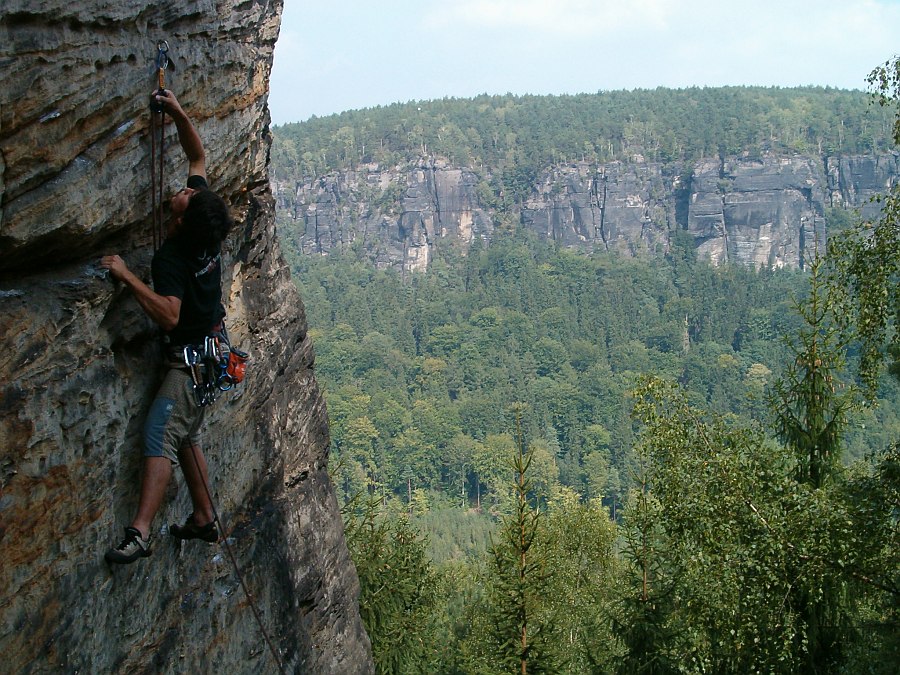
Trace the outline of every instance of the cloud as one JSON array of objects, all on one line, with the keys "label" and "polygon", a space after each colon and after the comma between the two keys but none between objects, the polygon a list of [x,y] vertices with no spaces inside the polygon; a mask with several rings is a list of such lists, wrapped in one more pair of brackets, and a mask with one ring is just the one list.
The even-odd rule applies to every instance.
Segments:
[{"label": "cloud", "polygon": [[789,86],[812,84],[864,89],[866,73],[900,51],[900,0],[757,0],[748,3],[725,0],[578,0],[396,0],[380,3],[338,2],[321,4],[286,0],[282,28],[277,48],[270,101],[274,120],[293,120],[394,101],[494,93],[571,93],[635,87],[755,84]]},{"label": "cloud", "polygon": [[758,0],[752,3],[734,3],[712,0],[460,0],[425,10],[422,26],[445,33],[487,30],[495,34],[521,31],[527,39],[542,35],[559,38],[620,38],[623,34],[676,40],[685,33],[693,33],[701,26],[707,38],[715,37],[715,31],[725,34],[755,30],[763,40],[767,34],[794,40],[864,40],[883,45],[896,38],[900,17],[900,4],[895,0]]},{"label": "cloud", "polygon": [[436,29],[457,29],[462,27],[497,30],[522,30],[559,36],[601,36],[624,30],[663,29],[679,7],[675,0],[633,0],[626,2],[619,0],[461,0],[433,10],[425,16],[424,25]]},{"label": "cloud", "polygon": [[824,11],[809,15],[812,21],[811,32],[815,33],[817,38],[836,43],[843,42],[863,50],[877,50],[890,52],[884,54],[884,60],[897,53],[900,46],[897,42],[900,24],[900,3],[869,0],[857,0],[853,2],[837,2],[832,0],[826,4]]}]

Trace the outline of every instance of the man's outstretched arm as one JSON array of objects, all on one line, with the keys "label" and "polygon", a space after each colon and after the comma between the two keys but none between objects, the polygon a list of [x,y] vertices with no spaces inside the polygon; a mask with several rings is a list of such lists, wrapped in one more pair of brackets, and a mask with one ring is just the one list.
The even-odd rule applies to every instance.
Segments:
[{"label": "man's outstretched arm", "polygon": [[189,161],[189,175],[198,175],[206,179],[205,160],[205,154],[200,137],[192,123],[175,96],[171,91],[166,90],[161,94],[155,94],[156,101],[163,105],[165,112],[169,114],[176,126],[180,143]]},{"label": "man's outstretched arm", "polygon": [[113,278],[122,282],[131,289],[140,306],[149,317],[166,331],[172,331],[177,325],[180,317],[181,299],[174,296],[163,296],[156,293],[129,270],[123,260],[117,254],[102,257],[100,267],[108,270]]}]

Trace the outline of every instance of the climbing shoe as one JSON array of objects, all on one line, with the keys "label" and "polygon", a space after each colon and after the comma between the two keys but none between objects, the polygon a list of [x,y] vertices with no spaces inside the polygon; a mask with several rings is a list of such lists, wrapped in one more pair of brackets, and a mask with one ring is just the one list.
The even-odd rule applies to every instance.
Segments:
[{"label": "climbing shoe", "polygon": [[202,526],[198,526],[194,521],[193,514],[187,518],[184,525],[170,524],[170,532],[175,538],[184,540],[195,539],[199,539],[211,543],[217,542],[218,538],[218,531],[214,520]]},{"label": "climbing shoe", "polygon": [[106,552],[105,556],[106,562],[121,564],[129,564],[142,557],[147,557],[151,555],[150,544],[149,538],[145,540],[138,529],[131,527],[125,527],[125,538],[117,547],[113,548]]}]

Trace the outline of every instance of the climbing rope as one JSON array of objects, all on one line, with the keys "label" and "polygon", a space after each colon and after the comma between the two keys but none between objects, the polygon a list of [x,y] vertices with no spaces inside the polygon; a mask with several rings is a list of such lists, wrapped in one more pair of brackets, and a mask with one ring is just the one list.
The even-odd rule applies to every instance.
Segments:
[{"label": "climbing rope", "polygon": [[[165,114],[163,104],[156,101],[155,94],[165,91],[165,72],[170,64],[168,42],[163,40],[157,43],[157,54],[155,63],[158,88],[151,97],[150,107],[151,113],[151,202],[153,222],[153,243],[154,251],[158,250],[162,243],[164,234],[163,206],[164,196],[164,156]],[[227,538],[224,525],[215,507],[209,486],[202,472],[196,454],[196,446],[191,445],[191,454],[196,471],[201,478],[213,512],[214,519],[221,534],[220,542],[230,560],[256,620],[280,673],[286,675],[282,662],[265,627],[257,605],[247,586]]]},{"label": "climbing rope", "polygon": [[151,178],[151,203],[153,223],[153,247],[155,252],[161,246],[163,238],[164,156],[165,116],[163,105],[155,100],[155,93],[165,92],[165,72],[170,63],[168,54],[169,48],[167,41],[163,40],[157,43],[157,54],[155,63],[158,88],[151,97],[150,107],[151,111],[151,151],[150,156]]},{"label": "climbing rope", "polygon": [[255,601],[246,584],[228,540],[225,528],[215,507],[211,492],[204,475],[200,470],[200,466],[196,454],[196,446],[191,445],[191,454],[197,473],[201,478],[213,512],[214,520],[217,524],[220,534],[220,543],[230,559],[236,575],[250,606],[262,634],[281,674],[286,675],[284,666],[263,623],[261,615]]}]

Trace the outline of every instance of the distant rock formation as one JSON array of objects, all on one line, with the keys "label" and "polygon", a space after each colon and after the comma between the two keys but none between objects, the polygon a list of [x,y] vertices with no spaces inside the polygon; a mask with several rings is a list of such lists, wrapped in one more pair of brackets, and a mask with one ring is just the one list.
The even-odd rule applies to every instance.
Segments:
[{"label": "distant rock formation", "polygon": [[[816,242],[825,243],[825,208],[859,209],[867,218],[876,214],[878,207],[868,201],[900,179],[900,153],[869,156],[820,157],[768,155],[756,158],[744,156],[702,160],[689,165],[646,162],[640,157],[599,166],[584,164],[548,167],[539,177],[528,198],[513,214],[522,224],[544,238],[575,249],[614,251],[628,256],[665,253],[678,229],[694,239],[697,255],[717,264],[727,261],[760,267],[798,267]],[[437,243],[444,238],[469,243],[475,236],[490,240],[496,215],[485,200],[478,175],[471,169],[453,166],[441,159],[422,159],[408,166],[386,167],[365,164],[354,171],[329,174],[312,183],[297,185],[275,182],[276,197],[301,251],[322,254],[356,243],[378,264],[409,270],[425,268]]]},{"label": "distant rock formation", "polygon": [[[303,306],[278,249],[266,171],[268,144],[267,84],[281,13],[281,0],[174,3],[4,0],[0,15],[0,469],[0,650],[3,672],[277,673],[277,669],[229,562],[218,547],[190,542],[179,548],[159,527],[187,516],[191,503],[178,471],[156,526],[153,556],[130,566],[109,569],[102,553],[121,536],[138,500],[141,428],[160,375],[157,333],[129,293],[101,274],[95,264],[103,252],[120,252],[133,270],[147,278],[151,252],[148,104],[157,39],[169,41],[174,65],[167,80],[195,122],[207,148],[211,185],[232,204],[239,225],[225,245],[225,292],[233,341],[253,355],[247,381],[208,412],[206,440],[214,496],[246,579],[288,672],[371,673],[371,650],[357,610],[358,581],[345,544],[338,505],[326,470],[328,433],[324,401],[316,383]],[[166,192],[186,179],[186,163],[169,124]]]}]

